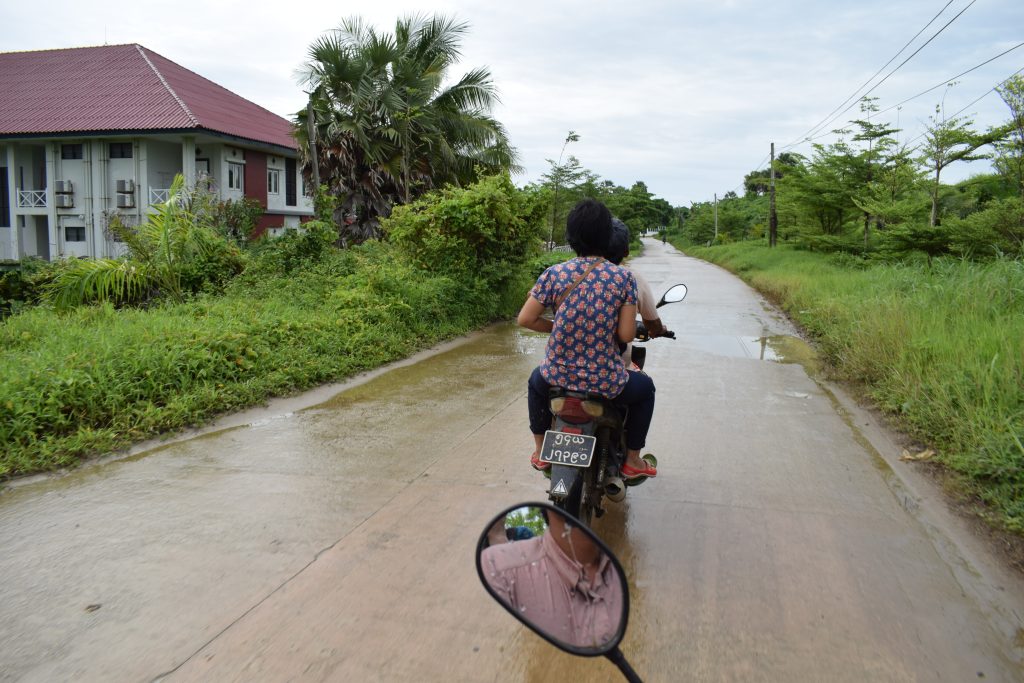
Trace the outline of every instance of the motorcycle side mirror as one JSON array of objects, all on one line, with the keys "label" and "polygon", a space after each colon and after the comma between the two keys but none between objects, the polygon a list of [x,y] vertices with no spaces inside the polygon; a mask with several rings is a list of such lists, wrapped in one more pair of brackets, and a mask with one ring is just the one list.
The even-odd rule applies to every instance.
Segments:
[{"label": "motorcycle side mirror", "polygon": [[519,503],[500,513],[486,525],[477,544],[476,559],[477,572],[487,592],[513,616],[553,645],[571,654],[590,657],[603,655],[617,665],[629,681],[640,682],[618,647],[625,633],[629,610],[628,587],[620,562],[602,541],[579,520],[547,503]]},{"label": "motorcycle side mirror", "polygon": [[677,284],[666,291],[659,302],[656,306],[657,308],[669,303],[676,303],[682,301],[685,297],[687,293],[687,288],[685,284]]}]

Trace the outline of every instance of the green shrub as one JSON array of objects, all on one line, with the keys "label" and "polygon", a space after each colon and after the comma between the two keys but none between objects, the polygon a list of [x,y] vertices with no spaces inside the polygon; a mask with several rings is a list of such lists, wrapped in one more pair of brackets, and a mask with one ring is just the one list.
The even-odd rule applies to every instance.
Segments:
[{"label": "green shrub", "polygon": [[876,257],[881,260],[898,260],[923,254],[929,261],[934,257],[949,253],[950,247],[950,231],[945,225],[931,226],[926,221],[911,221],[889,227],[877,234],[878,252]]},{"label": "green shrub", "polygon": [[865,250],[862,237],[851,234],[832,235],[819,233],[805,232],[797,236],[795,243],[799,246],[812,252],[832,253],[863,254]]},{"label": "green shrub", "polygon": [[247,243],[264,213],[264,209],[257,200],[246,197],[238,201],[229,200],[225,201],[216,201],[212,207],[212,225],[218,234],[237,245],[242,246]]},{"label": "green shrub", "polygon": [[53,264],[36,257],[28,257],[19,263],[0,273],[0,320],[11,314],[31,305],[37,304],[41,298],[45,287],[54,276],[56,269],[60,267],[60,262]]},{"label": "green shrub", "polygon": [[397,246],[418,265],[427,270],[462,277],[475,274],[483,277],[491,285],[500,285],[506,272],[517,269],[539,252],[544,205],[533,195],[515,188],[506,174],[487,178],[465,188],[449,187],[439,192],[429,194],[412,204],[396,207],[390,218],[382,221],[382,228],[388,240]]},{"label": "green shrub", "polygon": [[963,218],[954,217],[946,220],[943,226],[948,233],[951,250],[955,253],[966,257],[980,259],[991,259],[1006,255],[1012,257],[1024,257],[1024,203],[1018,196],[1001,200],[992,200],[984,209],[970,214]]},{"label": "green shrub", "polygon": [[527,269],[532,278],[535,280],[550,266],[569,260],[575,256],[574,252],[562,251],[546,251],[537,255],[530,259]]},{"label": "green shrub", "polygon": [[337,236],[336,228],[331,221],[313,220],[304,224],[298,229],[285,231],[282,235],[275,237],[264,237],[252,246],[253,262],[248,269],[251,273],[251,278],[287,274],[324,258],[328,253],[333,251]]}]

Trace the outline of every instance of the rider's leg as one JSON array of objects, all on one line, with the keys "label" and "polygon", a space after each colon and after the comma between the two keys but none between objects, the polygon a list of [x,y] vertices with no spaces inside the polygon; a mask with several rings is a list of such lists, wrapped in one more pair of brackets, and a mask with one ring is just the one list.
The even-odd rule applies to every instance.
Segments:
[{"label": "rider's leg", "polygon": [[644,447],[653,415],[655,396],[655,388],[653,382],[649,376],[641,372],[629,371],[630,378],[623,390],[616,398],[615,402],[629,407],[625,423],[627,455],[626,463],[633,469],[644,470],[649,465],[640,458],[640,450]]},{"label": "rider's leg", "polygon": [[535,368],[528,381],[528,404],[530,429],[535,441],[535,449],[530,459],[534,459],[538,456],[543,443],[544,434],[551,427],[552,417],[549,404],[549,385],[540,373],[540,368]]}]

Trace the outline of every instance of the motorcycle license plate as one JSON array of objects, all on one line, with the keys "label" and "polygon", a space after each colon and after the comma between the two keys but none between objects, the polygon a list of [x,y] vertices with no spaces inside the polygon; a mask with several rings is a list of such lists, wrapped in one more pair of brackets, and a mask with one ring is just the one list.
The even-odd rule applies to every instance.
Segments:
[{"label": "motorcycle license plate", "polygon": [[539,457],[540,462],[586,468],[591,464],[596,444],[596,438],[592,436],[560,432],[548,430],[545,435]]}]

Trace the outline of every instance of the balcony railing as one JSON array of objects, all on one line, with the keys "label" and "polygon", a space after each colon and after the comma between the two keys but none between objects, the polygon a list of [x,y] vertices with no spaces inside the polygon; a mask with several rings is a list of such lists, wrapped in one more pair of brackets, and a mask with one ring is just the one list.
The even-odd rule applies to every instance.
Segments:
[{"label": "balcony railing", "polygon": [[149,204],[153,205],[167,202],[170,195],[170,188],[155,188],[149,187]]},{"label": "balcony railing", "polygon": [[18,208],[45,208],[47,205],[45,190],[18,190]]}]

